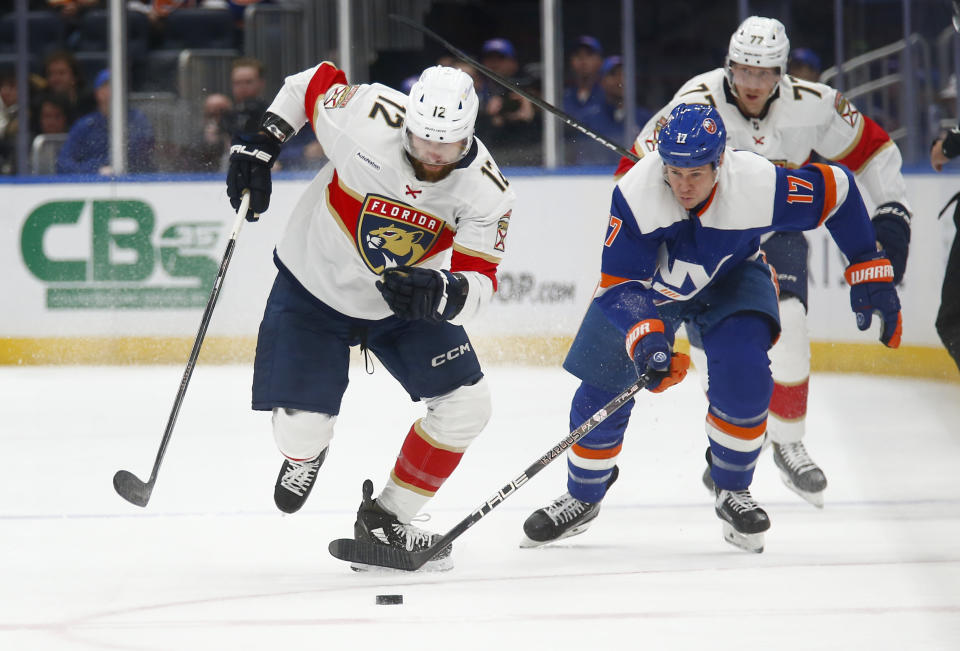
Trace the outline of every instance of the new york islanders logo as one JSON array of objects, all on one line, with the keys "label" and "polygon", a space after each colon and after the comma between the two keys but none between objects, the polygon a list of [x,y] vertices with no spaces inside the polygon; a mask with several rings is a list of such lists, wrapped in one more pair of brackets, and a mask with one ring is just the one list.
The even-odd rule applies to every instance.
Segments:
[{"label": "new york islanders logo", "polygon": [[405,265],[414,265],[428,253],[436,242],[444,226],[443,220],[395,200],[370,193],[364,200],[357,223],[356,238],[359,253],[367,266],[375,273],[381,274],[386,268]]},{"label": "new york islanders logo", "polygon": [[703,128],[707,133],[712,135],[717,132],[717,126],[715,121],[711,118],[705,118],[702,123]]}]

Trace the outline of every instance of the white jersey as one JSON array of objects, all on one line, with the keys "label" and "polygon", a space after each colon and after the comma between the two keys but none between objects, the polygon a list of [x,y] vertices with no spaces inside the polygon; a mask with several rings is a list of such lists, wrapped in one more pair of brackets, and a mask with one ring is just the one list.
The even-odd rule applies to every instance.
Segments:
[{"label": "white jersey", "polygon": [[269,110],[298,130],[310,119],[317,138],[329,160],[311,182],[294,209],[276,252],[279,265],[293,275],[311,294],[340,313],[357,318],[376,320],[393,314],[374,284],[386,267],[409,265],[462,272],[469,284],[467,303],[455,322],[459,323],[473,315],[495,290],[497,266],[505,252],[505,240],[515,196],[484,145],[476,138],[470,151],[447,178],[437,182],[418,181],[400,140],[407,96],[381,84],[347,85],[343,73],[328,62],[288,78]]},{"label": "white jersey", "polygon": [[[799,80],[788,75],[781,78],[773,99],[759,118],[748,117],[739,110],[722,67],[692,78],[681,87],[669,104],[655,114],[642,129],[631,150],[639,156],[654,151],[658,134],[673,108],[679,104],[710,104],[719,112],[726,128],[728,146],[758,153],[780,167],[797,168],[809,162],[814,152],[826,159],[843,164],[854,172],[858,185],[876,206],[892,201],[903,204],[909,210],[905,183],[901,173],[902,160],[900,151],[882,128],[861,113],[837,90],[824,84]],[[624,158],[617,171],[618,176],[633,164]]]}]

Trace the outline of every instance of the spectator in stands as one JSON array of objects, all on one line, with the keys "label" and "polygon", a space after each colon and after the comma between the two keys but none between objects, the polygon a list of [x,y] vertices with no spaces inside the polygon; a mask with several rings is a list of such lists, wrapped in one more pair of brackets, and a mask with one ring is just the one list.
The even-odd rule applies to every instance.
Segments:
[{"label": "spectator in stands", "polygon": [[[63,173],[113,175],[113,169],[110,163],[110,135],[109,131],[110,89],[109,70],[103,70],[98,74],[94,83],[94,93],[98,110],[80,118],[72,127],[57,159],[57,173]],[[152,171],[154,167],[154,138],[151,124],[144,114],[134,109],[129,109],[127,119],[127,144],[128,168],[131,173]]]},{"label": "spectator in stands", "polygon": [[258,59],[250,57],[239,57],[233,61],[231,69],[231,93],[234,106],[231,123],[229,128],[231,135],[239,131],[246,131],[255,130],[263,114],[267,108],[267,104],[262,98],[265,87],[264,66]]},{"label": "spectator in stands", "polygon": [[41,94],[38,104],[39,109],[37,134],[54,134],[67,133],[70,127],[69,112],[69,102],[65,96],[50,92]]},{"label": "spectator in stands", "polygon": [[47,92],[61,95],[67,99],[69,108],[68,113],[68,119],[71,124],[79,117],[95,111],[97,107],[93,94],[86,86],[78,63],[75,57],[70,51],[60,50],[50,54],[45,58],[44,67],[43,90]]},{"label": "spectator in stands", "polygon": [[78,30],[82,16],[87,10],[97,8],[105,8],[105,0],[45,0],[46,7],[57,11],[62,19],[66,27],[66,41],[67,47],[73,47],[75,41],[79,36]]},{"label": "spectator in stands", "polygon": [[[604,60],[600,73],[600,83],[607,105],[605,111],[599,113],[585,125],[611,142],[621,146],[629,146],[630,139],[625,130],[626,115],[624,101],[623,62],[621,56],[613,55]],[[648,108],[637,105],[634,114],[635,130],[640,130],[653,114]],[[600,151],[597,156],[604,155],[604,161],[616,165],[621,155],[608,149],[605,153]]]},{"label": "spectator in stands", "polygon": [[18,126],[18,92],[16,76],[12,68],[4,68],[0,73],[0,174],[16,174],[16,137]]},{"label": "spectator in stands", "polygon": [[[481,104],[475,129],[478,136],[485,145],[498,152],[498,162],[502,165],[534,165],[540,162],[541,154],[539,150],[540,119],[534,106],[528,99],[479,74],[472,66],[458,62],[453,65],[473,76]],[[513,44],[505,38],[492,38],[482,45],[480,63],[500,76],[515,82],[526,91],[530,90],[534,80],[530,77],[520,73],[520,64]]]},{"label": "spectator in stands", "polygon": [[226,165],[232,134],[232,124],[233,102],[227,95],[220,93],[212,93],[203,100],[201,133],[195,136],[194,142],[183,147],[181,163],[184,169],[207,172],[221,172],[226,170]]},{"label": "spectator in stands", "polygon": [[234,47],[239,50],[244,50],[243,34],[244,26],[244,14],[247,8],[254,5],[263,4],[273,4],[274,0],[206,0],[205,6],[214,7],[226,7],[232,14],[234,21]]},{"label": "spectator in stands", "polygon": [[68,20],[74,20],[82,14],[86,9],[101,7],[103,6],[103,0],[46,0],[47,6],[58,11],[62,17]]},{"label": "spectator in stands", "polygon": [[[600,84],[600,72],[603,65],[603,50],[599,41],[593,36],[583,35],[576,40],[570,52],[569,59],[570,81],[563,94],[563,110],[577,121],[586,126],[596,122],[609,110],[605,94]],[[590,138],[573,130],[567,130],[567,161],[576,164],[603,164],[606,159],[605,154],[606,148]]]},{"label": "spectator in stands", "polygon": [[787,73],[796,78],[807,81],[818,82],[821,74],[821,61],[819,56],[812,50],[808,48],[796,48],[790,51],[788,62]]}]

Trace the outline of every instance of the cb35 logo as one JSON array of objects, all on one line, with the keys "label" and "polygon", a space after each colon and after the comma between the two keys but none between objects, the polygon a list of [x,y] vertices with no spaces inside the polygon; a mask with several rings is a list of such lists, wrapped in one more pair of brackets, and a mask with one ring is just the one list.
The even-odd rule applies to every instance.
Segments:
[{"label": "cb35 logo", "polygon": [[24,223],[21,233],[21,251],[26,268],[47,286],[47,307],[53,309],[165,309],[202,307],[206,302],[218,268],[218,262],[206,254],[218,243],[222,226],[219,222],[188,222],[167,224],[158,234],[154,211],[143,200],[69,200],[44,203],[33,210]]}]

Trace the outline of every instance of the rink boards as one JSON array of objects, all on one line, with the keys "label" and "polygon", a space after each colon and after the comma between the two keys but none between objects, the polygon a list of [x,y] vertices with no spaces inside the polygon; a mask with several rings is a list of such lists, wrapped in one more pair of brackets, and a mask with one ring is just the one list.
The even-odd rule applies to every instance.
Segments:
[{"label": "rink boards", "polygon": [[[187,358],[234,219],[221,180],[157,181],[1,184],[0,195],[6,212],[0,231],[0,269],[4,283],[0,329],[0,364],[182,362]],[[507,175],[518,198],[506,235],[507,255],[500,268],[500,288],[486,314],[468,327],[481,355],[487,361],[559,364],[596,285],[613,181],[606,175]],[[874,343],[877,334],[857,331],[843,277],[845,262],[824,228],[810,233],[810,325],[815,369],[881,372],[958,379],[957,372],[941,347],[934,326],[944,266],[955,229],[949,215],[938,221],[937,212],[960,186],[958,176],[907,175],[908,191],[914,213],[910,261],[900,293],[904,308],[904,348],[891,352]],[[206,362],[250,360],[261,313],[275,273],[271,255],[287,217],[308,179],[275,181],[270,210],[258,223],[243,227],[201,355]]]}]

